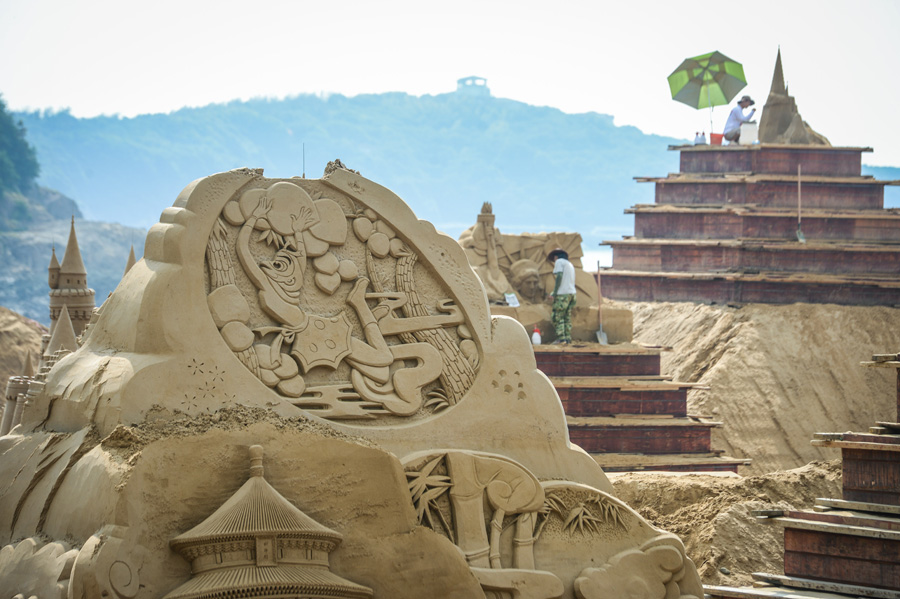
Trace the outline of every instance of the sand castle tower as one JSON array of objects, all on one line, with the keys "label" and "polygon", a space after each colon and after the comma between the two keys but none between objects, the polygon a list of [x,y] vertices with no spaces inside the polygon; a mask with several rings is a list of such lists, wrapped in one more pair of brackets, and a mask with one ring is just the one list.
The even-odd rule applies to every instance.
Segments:
[{"label": "sand castle tower", "polygon": [[9,376],[2,404],[2,416],[0,416],[0,435],[6,435],[17,423],[17,410],[20,419],[29,385],[34,379],[34,368],[30,353],[26,357],[22,372],[19,376]]},{"label": "sand castle tower", "polygon": [[259,445],[250,446],[250,478],[231,498],[203,522],[169,542],[172,549],[191,562],[194,577],[167,595],[164,599],[188,599],[219,596],[236,593],[243,597],[310,597],[369,598],[373,595],[370,589],[343,579],[330,571],[328,554],[340,544],[342,535],[316,522],[293,505],[272,487],[263,476],[263,448]]},{"label": "sand castle tower", "polygon": [[68,241],[62,264],[57,261],[54,248],[48,270],[48,283],[50,287],[50,301],[51,335],[55,328],[63,307],[67,307],[76,336],[80,335],[90,320],[95,303],[95,291],[87,287],[87,275],[78,244],[73,217]]}]

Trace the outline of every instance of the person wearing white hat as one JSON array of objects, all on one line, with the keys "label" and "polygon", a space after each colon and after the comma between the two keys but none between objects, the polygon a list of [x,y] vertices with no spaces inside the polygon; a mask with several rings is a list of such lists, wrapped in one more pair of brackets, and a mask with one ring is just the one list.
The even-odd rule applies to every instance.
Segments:
[{"label": "person wearing white hat", "polygon": [[741,125],[746,122],[751,122],[756,111],[755,107],[750,111],[749,115],[745,115],[744,111],[755,103],[749,95],[744,95],[735,107],[731,111],[726,122],[724,130],[724,139],[732,143],[738,143],[740,138]]}]

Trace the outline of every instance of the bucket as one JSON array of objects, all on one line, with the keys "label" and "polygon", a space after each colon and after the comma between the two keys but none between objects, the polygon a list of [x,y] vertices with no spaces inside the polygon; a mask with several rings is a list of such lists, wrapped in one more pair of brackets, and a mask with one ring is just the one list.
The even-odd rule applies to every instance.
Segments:
[{"label": "bucket", "polygon": [[722,146],[723,134],[711,133],[710,134],[710,144],[713,145],[717,145]]},{"label": "bucket", "polygon": [[752,145],[758,143],[758,125],[755,123],[743,123],[741,126],[741,131],[739,143],[741,145]]}]

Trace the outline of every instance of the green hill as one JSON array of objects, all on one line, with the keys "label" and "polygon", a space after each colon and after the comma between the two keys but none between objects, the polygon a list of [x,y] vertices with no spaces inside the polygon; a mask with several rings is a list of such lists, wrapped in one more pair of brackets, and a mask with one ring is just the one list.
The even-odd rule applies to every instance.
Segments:
[{"label": "green hill", "polygon": [[328,161],[336,158],[403,197],[420,216],[453,236],[472,225],[483,201],[492,201],[501,230],[512,232],[551,230],[580,231],[588,248],[602,240],[630,234],[633,220],[622,212],[634,203],[653,201],[653,186],[635,184],[633,176],[663,174],[677,169],[678,155],[665,149],[680,140],[644,134],[634,127],[616,127],[611,116],[593,113],[573,114],[505,99],[472,97],[455,93],[420,97],[394,93],[354,97],[305,95],[281,100],[252,100],[131,118],[103,117],[77,119],[66,112],[20,114],[42,161],[42,183],[78,199],[87,218],[148,227],[190,181],[209,174],[243,166],[265,168],[267,176],[286,177],[302,174],[304,145],[307,177],[319,177]]}]

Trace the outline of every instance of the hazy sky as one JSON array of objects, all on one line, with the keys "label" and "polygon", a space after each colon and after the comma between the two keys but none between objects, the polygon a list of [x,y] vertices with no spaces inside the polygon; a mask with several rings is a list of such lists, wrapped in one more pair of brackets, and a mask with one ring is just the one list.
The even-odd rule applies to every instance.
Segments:
[{"label": "hazy sky", "polygon": [[[665,78],[684,58],[717,50],[743,63],[749,84],[745,91],[763,104],[769,88],[777,47],[781,46],[787,82],[805,120],[837,145],[867,145],[876,150],[863,161],[875,165],[900,165],[900,128],[894,115],[900,87],[896,61],[900,55],[900,3],[894,0],[710,2],[467,0],[448,2],[385,0],[343,0],[335,2],[158,0],[138,3],[125,0],[0,0],[0,91],[12,110],[69,107],[76,116],[159,112],[240,98],[334,92],[346,95],[400,91],[418,95],[452,92],[458,78],[470,75],[486,76],[493,95],[574,112],[593,111],[615,115],[616,123],[634,125],[644,131],[686,138],[701,128],[709,129],[708,111],[699,112],[671,100]],[[716,108],[713,127],[720,131],[728,109]]]}]

